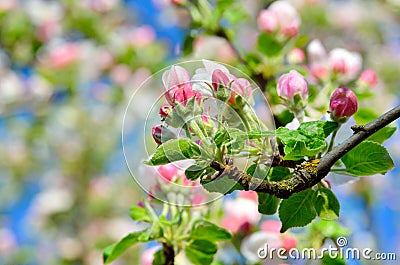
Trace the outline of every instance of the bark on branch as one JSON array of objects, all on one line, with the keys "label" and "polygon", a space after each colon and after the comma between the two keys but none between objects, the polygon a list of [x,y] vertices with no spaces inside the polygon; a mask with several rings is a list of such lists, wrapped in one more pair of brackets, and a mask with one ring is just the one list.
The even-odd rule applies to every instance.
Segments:
[{"label": "bark on branch", "polygon": [[339,159],[363,141],[373,134],[386,126],[400,117],[400,106],[397,106],[373,121],[362,127],[358,127],[354,130],[354,134],[342,143],[326,154],[316,164],[310,163],[298,167],[292,178],[280,181],[270,181],[259,179],[240,171],[238,168],[230,164],[225,165],[218,162],[212,162],[211,167],[220,172],[220,176],[226,176],[238,182],[246,190],[253,190],[258,192],[267,193],[283,199],[287,198],[293,194],[312,187],[320,182],[329,172],[331,168]]}]

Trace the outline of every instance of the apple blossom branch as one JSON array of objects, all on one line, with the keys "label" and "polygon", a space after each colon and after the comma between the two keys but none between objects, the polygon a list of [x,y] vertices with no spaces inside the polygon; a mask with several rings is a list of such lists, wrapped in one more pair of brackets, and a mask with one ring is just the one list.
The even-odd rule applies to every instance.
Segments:
[{"label": "apple blossom branch", "polygon": [[297,167],[292,178],[280,181],[269,181],[256,178],[241,171],[235,166],[229,163],[227,165],[214,161],[211,163],[211,167],[220,173],[220,177],[225,176],[236,181],[246,190],[253,190],[257,192],[265,193],[273,195],[279,198],[285,199],[296,193],[312,187],[320,182],[329,172],[331,168],[339,159],[363,141],[373,134],[386,126],[400,117],[400,105],[399,105],[366,125],[362,128],[358,127],[354,129],[354,134],[342,143],[326,154],[318,161],[320,162],[307,167],[307,161]]}]

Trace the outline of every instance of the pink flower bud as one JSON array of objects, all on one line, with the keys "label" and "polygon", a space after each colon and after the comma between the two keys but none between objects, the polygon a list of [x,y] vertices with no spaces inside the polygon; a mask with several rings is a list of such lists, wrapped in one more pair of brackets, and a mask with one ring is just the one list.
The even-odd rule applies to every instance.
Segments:
[{"label": "pink flower bud", "polygon": [[244,98],[249,98],[251,95],[252,90],[250,82],[247,79],[243,78],[237,78],[232,82],[231,89],[231,96],[229,100],[228,99],[228,103],[234,104],[236,95],[239,95],[243,97]]},{"label": "pink flower bud", "polygon": [[278,19],[275,13],[269,10],[262,10],[259,15],[257,21],[258,27],[260,31],[271,33],[276,31],[279,25],[278,24]]},{"label": "pink flower bud", "polygon": [[295,100],[294,99],[294,97],[297,93],[303,99],[307,99],[308,97],[308,85],[306,79],[300,74],[296,71],[292,70],[288,73],[283,75],[279,78],[277,86],[277,90],[278,96],[282,98],[291,101]]},{"label": "pink flower bud", "polygon": [[166,70],[163,74],[162,78],[164,85],[164,86],[167,91],[165,95],[166,98],[169,103],[173,105],[174,103],[174,95],[177,90],[191,90],[192,86],[191,85],[190,76],[188,72],[183,67],[179,66],[173,66],[168,70]]},{"label": "pink flower bud", "polygon": [[289,64],[299,64],[304,62],[305,58],[305,54],[303,50],[299,48],[295,48],[290,51],[289,52],[287,57]]},{"label": "pink flower bud", "polygon": [[293,37],[297,35],[299,30],[298,27],[300,27],[296,24],[288,24],[290,25],[286,25],[281,29],[281,33],[285,36],[289,37]]},{"label": "pink flower bud", "polygon": [[230,81],[230,79],[226,73],[219,69],[217,69],[213,71],[212,76],[212,85],[215,90],[217,90],[220,85],[226,87],[229,85]]},{"label": "pink flower bud", "polygon": [[161,125],[156,125],[152,127],[152,136],[155,142],[160,145],[162,142],[162,130],[163,126]]},{"label": "pink flower bud", "polygon": [[378,81],[377,80],[377,76],[374,70],[372,69],[365,69],[361,74],[359,78],[360,82],[365,84],[371,87],[371,88],[376,86]]},{"label": "pink flower bud", "polygon": [[178,168],[176,167],[172,164],[168,164],[168,165],[159,166],[157,170],[161,177],[161,179],[164,183],[168,183],[174,180],[175,177],[176,179],[178,172]]},{"label": "pink flower bud", "polygon": [[357,111],[358,105],[357,99],[355,94],[354,93],[354,92],[347,88],[339,88],[334,91],[334,92],[331,97],[330,102],[330,110],[332,119],[337,120],[341,118],[347,118],[351,116]]},{"label": "pink flower bud", "polygon": [[275,14],[278,20],[278,22],[282,34],[288,37],[292,37],[296,35],[297,35],[299,26],[300,26],[301,19],[297,11],[296,10],[289,2],[279,0],[274,2],[269,6],[268,10],[269,10]]},{"label": "pink flower bud", "polygon": [[173,96],[173,103],[178,102],[185,106],[186,106],[187,101],[194,97],[195,97],[198,103],[199,104],[200,104],[202,96],[200,93],[194,90],[190,87],[184,87],[184,88],[176,90]]},{"label": "pink flower bud", "polygon": [[173,106],[172,106],[168,104],[164,104],[164,105],[160,107],[159,113],[161,117],[165,119],[168,115],[173,109]]}]

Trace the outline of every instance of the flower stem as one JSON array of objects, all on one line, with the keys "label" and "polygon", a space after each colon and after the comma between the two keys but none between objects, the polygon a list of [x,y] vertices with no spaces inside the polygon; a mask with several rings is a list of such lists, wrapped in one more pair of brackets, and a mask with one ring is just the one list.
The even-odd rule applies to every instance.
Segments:
[{"label": "flower stem", "polygon": [[340,124],[339,127],[333,132],[330,142],[327,152],[330,152],[333,148],[335,138],[338,131],[340,127]]}]

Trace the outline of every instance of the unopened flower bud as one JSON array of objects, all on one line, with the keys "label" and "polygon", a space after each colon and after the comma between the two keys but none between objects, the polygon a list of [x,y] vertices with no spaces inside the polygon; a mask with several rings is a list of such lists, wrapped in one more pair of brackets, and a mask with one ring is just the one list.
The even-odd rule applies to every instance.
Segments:
[{"label": "unopened flower bud", "polygon": [[295,48],[290,51],[289,52],[287,58],[289,64],[299,64],[304,62],[305,58],[305,53],[302,49],[298,48]]},{"label": "unopened flower bud", "polygon": [[179,89],[175,91],[173,98],[173,103],[178,102],[182,104],[184,106],[186,106],[187,102],[188,101],[192,98],[195,97],[198,103],[199,104],[200,104],[202,96],[200,93],[194,90],[190,87],[184,87],[183,89]]},{"label": "unopened flower bud", "polygon": [[167,100],[170,104],[174,104],[175,103],[174,96],[176,92],[176,91],[183,90],[191,90],[192,88],[191,82],[190,80],[190,76],[187,70],[180,66],[173,66],[168,70],[166,70],[163,74],[162,78],[166,91],[165,96]]},{"label": "unopened flower bud", "polygon": [[376,86],[378,81],[377,80],[377,76],[374,70],[372,69],[365,69],[361,74],[359,78],[359,81],[363,84],[367,85],[367,86],[371,87],[371,88]]},{"label": "unopened flower bud", "polygon": [[164,104],[164,105],[160,107],[159,113],[162,119],[165,119],[168,115],[173,109],[173,106],[172,106],[168,104]]},{"label": "unopened flower bud", "polygon": [[277,92],[278,96],[282,98],[291,102],[295,101],[294,100],[294,97],[296,94],[300,96],[303,100],[308,98],[308,84],[306,80],[301,74],[294,70],[291,70],[290,72],[281,76],[278,81],[277,88]]},{"label": "unopened flower bud", "polygon": [[229,104],[235,104],[236,100],[236,96],[239,95],[244,98],[247,99],[251,96],[252,90],[250,82],[247,79],[243,78],[237,78],[232,82],[231,89],[231,95],[228,101]]},{"label": "unopened flower bud", "polygon": [[357,111],[358,105],[357,98],[353,91],[347,88],[339,88],[334,91],[334,92],[331,97],[330,102],[330,108],[331,118],[336,121],[340,121],[342,119],[346,119],[351,116]]},{"label": "unopened flower bud", "polygon": [[156,143],[159,144],[159,145],[168,140],[173,139],[176,137],[173,133],[164,126],[162,125],[156,125],[152,127],[152,136]]},{"label": "unopened flower bud", "polygon": [[152,127],[152,136],[155,141],[157,144],[161,144],[162,143],[161,139],[162,135],[162,125],[156,125]]},{"label": "unopened flower bud", "polygon": [[262,10],[259,15],[257,21],[258,27],[260,31],[271,33],[276,31],[279,25],[278,23],[278,19],[275,13],[269,10]]},{"label": "unopened flower bud", "polygon": [[227,87],[229,85],[230,79],[227,75],[226,73],[219,69],[217,69],[213,71],[212,76],[212,85],[215,90],[219,90],[218,89],[221,84],[223,87]]}]

